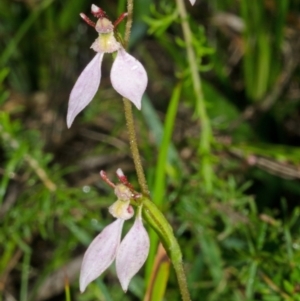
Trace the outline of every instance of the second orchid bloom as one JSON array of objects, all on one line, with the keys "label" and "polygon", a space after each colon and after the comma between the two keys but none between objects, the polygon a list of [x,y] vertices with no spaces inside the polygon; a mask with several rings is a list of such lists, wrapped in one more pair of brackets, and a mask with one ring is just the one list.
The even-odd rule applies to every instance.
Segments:
[{"label": "second orchid bloom", "polygon": [[[141,104],[142,96],[146,88],[148,80],[147,74],[142,64],[132,56],[128,54],[119,42],[115,39],[114,32],[115,26],[120,22],[120,18],[116,21],[114,26],[108,19],[104,11],[93,4],[91,9],[92,14],[99,19],[96,23],[92,22],[88,17],[83,14],[80,15],[87,23],[95,28],[99,35],[91,47],[97,53],[80,75],[71,92],[69,100],[67,119],[67,126],[70,128],[76,116],[91,102],[99,87],[101,78],[101,66],[104,53],[109,53],[118,52],[111,70],[110,77],[113,88],[121,95],[125,98],[130,100],[138,109],[141,109]],[[122,14],[123,17],[127,14]]]},{"label": "second orchid bloom", "polygon": [[80,273],[80,291],[84,292],[88,284],[97,278],[116,260],[116,271],[123,290],[126,292],[129,284],[133,276],[138,272],[145,262],[148,256],[150,244],[149,236],[143,225],[141,213],[141,207],[138,208],[138,212],[134,223],[132,227],[121,242],[121,237],[124,221],[130,219],[134,214],[133,208],[130,204],[130,199],[132,198],[132,194],[129,188],[121,183],[115,186],[115,193],[118,199],[109,209],[109,212],[117,219],[104,228],[100,234],[92,241],[85,254],[83,260]]}]

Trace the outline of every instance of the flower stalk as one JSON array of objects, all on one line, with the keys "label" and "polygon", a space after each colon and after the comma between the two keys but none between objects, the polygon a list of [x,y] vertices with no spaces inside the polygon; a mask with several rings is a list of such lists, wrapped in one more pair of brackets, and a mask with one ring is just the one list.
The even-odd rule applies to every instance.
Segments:
[{"label": "flower stalk", "polygon": [[[141,190],[144,195],[149,197],[150,195],[142,164],[137,141],[136,133],[134,125],[134,120],[132,110],[132,106],[129,100],[123,97],[124,106],[124,110],[126,121],[127,129],[129,137],[129,142],[132,155],[137,175],[139,184],[141,188]],[[125,50],[128,46],[131,31],[133,11],[133,0],[128,0],[127,3],[127,14],[128,12],[125,30],[124,44]]]},{"label": "flower stalk", "polygon": [[139,184],[141,188],[141,190],[144,195],[149,197],[150,194],[144,172],[139,151],[135,129],[134,125],[134,121],[132,111],[132,106],[129,100],[124,98],[123,99],[124,107],[124,111],[125,115],[128,134],[129,138],[129,142],[132,156],[134,163],[138,179]]},{"label": "flower stalk", "polygon": [[[138,181],[142,191],[143,195],[142,199],[139,199],[139,204],[143,204],[143,216],[150,226],[153,228],[160,238],[169,257],[173,265],[176,274],[179,287],[183,301],[190,301],[190,294],[187,286],[187,282],[182,260],[182,253],[179,245],[173,233],[172,228],[162,213],[149,198],[150,195],[143,168],[137,142],[131,103],[126,99],[124,97],[124,107],[125,115],[129,138],[130,146],[138,178]],[[126,48],[128,44],[131,30],[133,10],[133,0],[127,0],[127,20],[125,30],[124,47]]]}]

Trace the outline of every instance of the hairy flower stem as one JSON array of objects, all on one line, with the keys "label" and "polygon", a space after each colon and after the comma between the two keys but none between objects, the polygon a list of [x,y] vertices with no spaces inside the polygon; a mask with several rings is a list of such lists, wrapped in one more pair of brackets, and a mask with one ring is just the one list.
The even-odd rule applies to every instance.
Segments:
[{"label": "hairy flower stem", "polygon": [[[136,133],[134,125],[134,121],[131,102],[127,99],[124,98],[124,109],[127,127],[129,138],[130,147],[135,167],[138,179],[139,184],[142,192],[145,196],[150,196],[149,191],[142,164],[137,142]],[[133,0],[128,0],[127,3],[127,14],[128,12],[126,26],[125,30],[124,45],[127,48],[129,41],[131,30],[132,21],[133,7]]]},{"label": "hairy flower stem", "polygon": [[[176,274],[182,298],[183,301],[190,301],[190,295],[188,290],[186,277],[183,266],[181,249],[173,233],[173,231],[170,225],[161,212],[149,198],[149,191],[142,165],[137,142],[131,103],[128,99],[124,99],[124,108],[126,121],[129,137],[130,146],[139,182],[143,195],[142,199],[139,200],[141,206],[143,204],[143,214],[146,220],[159,236],[172,263]],[[127,0],[127,7],[128,13],[124,38],[125,48],[128,44],[130,35],[132,22],[133,4],[133,0]]]},{"label": "hairy flower stem", "polygon": [[127,3],[127,20],[125,30],[124,43],[125,43],[124,47],[127,48],[128,45],[131,32],[132,23],[133,15],[133,0],[128,0]]},{"label": "hairy flower stem", "polygon": [[132,111],[132,106],[130,101],[124,98],[123,100],[124,102],[124,110],[125,114],[126,122],[129,138],[130,147],[135,167],[138,179],[138,181],[140,185],[142,193],[146,196],[149,196],[149,191],[144,172],[139,151],[137,142],[133,116]]},{"label": "hairy flower stem", "polygon": [[212,167],[212,163],[210,157],[210,145],[213,138],[212,133],[210,122],[209,118],[207,114],[205,104],[201,81],[199,74],[198,68],[196,62],[196,56],[193,48],[192,39],[192,35],[190,27],[188,21],[188,17],[185,6],[184,0],[176,0],[179,13],[181,20],[182,29],[187,51],[187,56],[189,65],[191,72],[192,80],[196,102],[196,112],[200,121],[201,127],[201,131],[200,141],[198,149],[198,152],[201,157],[202,162],[201,167],[201,174],[203,178],[205,187],[208,192],[212,192],[212,178],[213,174]]}]

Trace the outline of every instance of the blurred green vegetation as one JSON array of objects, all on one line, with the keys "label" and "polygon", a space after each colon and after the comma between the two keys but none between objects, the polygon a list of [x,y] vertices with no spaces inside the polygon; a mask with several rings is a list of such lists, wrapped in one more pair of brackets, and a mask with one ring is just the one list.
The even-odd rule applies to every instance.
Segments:
[{"label": "blurred green vegetation", "polygon": [[[141,113],[135,110],[139,144],[152,195],[173,226],[182,248],[192,299],[209,301],[300,300],[300,190],[299,186],[300,172],[300,70],[299,5],[296,0],[229,0],[197,1],[193,8],[187,0],[188,23],[192,33],[192,45],[198,70],[212,134],[206,138],[211,145],[208,164],[212,191],[205,189],[203,174],[198,172],[203,166],[203,155],[197,151],[203,131],[197,110],[190,65],[187,58],[187,44],[182,32],[182,23],[174,1],[136,0],[130,52],[143,63],[148,73],[149,82]],[[111,87],[109,78],[112,56],[105,55],[102,70],[103,76],[98,94],[88,108],[78,117],[70,130],[66,128],[65,120],[69,93],[79,74],[93,56],[90,46],[97,34],[80,19],[79,12],[89,13],[92,2],[80,0],[1,0],[0,5],[0,279],[0,300],[142,300],[151,276],[157,247],[157,238],[152,234],[152,251],[146,266],[133,280],[126,295],[122,292],[113,267],[88,287],[84,294],[79,293],[78,276],[82,255],[94,236],[112,220],[106,209],[115,199],[113,191],[100,180],[99,171],[104,169],[115,182],[115,170],[121,167],[132,183],[137,186],[127,138],[121,98]],[[155,288],[165,300],[181,300],[172,268],[159,277]],[[126,9],[126,0],[97,2],[114,21]],[[119,30],[121,35],[125,26],[121,24]]]}]

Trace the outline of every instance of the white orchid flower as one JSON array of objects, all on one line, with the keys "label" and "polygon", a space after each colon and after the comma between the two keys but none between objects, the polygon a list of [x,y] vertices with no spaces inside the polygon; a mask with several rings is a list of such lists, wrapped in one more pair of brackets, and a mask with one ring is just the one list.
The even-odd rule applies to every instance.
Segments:
[{"label": "white orchid flower", "polygon": [[115,27],[127,14],[123,14],[114,24],[106,17],[105,11],[93,4],[91,8],[92,14],[99,19],[96,24],[83,14],[79,14],[87,23],[95,28],[99,35],[91,47],[97,53],[90,63],[86,67],[79,76],[70,94],[67,117],[67,126],[70,128],[75,118],[93,99],[99,87],[101,79],[101,66],[104,53],[109,53],[118,52],[112,67],[110,75],[111,82],[113,87],[119,94],[128,99],[139,109],[141,109],[141,100],[146,88],[148,80],[147,74],[142,64],[132,56],[128,54],[119,42],[115,39],[114,32]]},{"label": "white orchid flower", "polygon": [[129,188],[122,184],[115,185],[115,190],[118,200],[109,207],[109,212],[117,219],[103,229],[101,233],[92,241],[84,255],[80,273],[80,291],[84,292],[88,284],[97,278],[116,260],[116,269],[118,278],[125,293],[133,276],[138,272],[145,262],[149,253],[150,242],[148,234],[143,225],[141,214],[141,208],[139,208],[137,216],[133,226],[121,242],[121,237],[124,221],[131,218],[134,213],[133,209],[130,204],[130,199],[132,195]]}]

